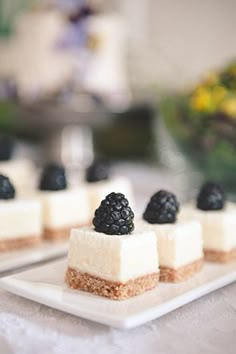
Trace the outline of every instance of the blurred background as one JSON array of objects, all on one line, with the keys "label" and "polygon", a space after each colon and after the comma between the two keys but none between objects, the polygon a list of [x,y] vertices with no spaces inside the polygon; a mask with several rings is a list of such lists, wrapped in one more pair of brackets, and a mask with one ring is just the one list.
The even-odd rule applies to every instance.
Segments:
[{"label": "blurred background", "polygon": [[81,172],[97,158],[105,159],[112,163],[114,170],[129,177],[136,188],[144,194],[162,188],[177,189],[181,199],[191,198],[203,179],[212,179],[223,182],[233,197],[236,193],[236,46],[235,38],[236,28],[236,0],[207,0],[203,2],[184,0],[176,2],[168,0],[115,0],[111,1],[59,0],[0,0],[0,170],[5,171],[8,161],[23,161],[39,167],[47,161],[58,161],[65,165],[72,180],[81,179]]}]

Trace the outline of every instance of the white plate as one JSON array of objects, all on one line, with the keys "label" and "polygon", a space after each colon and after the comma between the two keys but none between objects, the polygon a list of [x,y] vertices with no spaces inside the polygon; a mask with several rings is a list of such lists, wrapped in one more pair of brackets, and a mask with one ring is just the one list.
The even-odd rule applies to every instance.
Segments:
[{"label": "white plate", "polygon": [[67,254],[69,244],[68,241],[60,242],[56,243],[52,243],[44,241],[36,247],[14,251],[4,253],[0,253],[0,273],[12,270],[13,269],[35,263],[47,260],[53,258],[65,255]]},{"label": "white plate", "polygon": [[35,301],[71,314],[101,323],[111,326],[122,328],[131,328],[140,325],[157,318],[208,293],[224,286],[236,280],[236,262],[226,265],[222,265],[206,263],[203,270],[197,275],[188,281],[177,284],[169,284],[161,283],[157,288],[142,295],[122,301],[111,300],[93,295],[85,292],[67,289],[63,282],[66,264],[66,260],[61,260],[52,262],[46,265],[0,279],[0,286],[5,289],[16,294]]}]

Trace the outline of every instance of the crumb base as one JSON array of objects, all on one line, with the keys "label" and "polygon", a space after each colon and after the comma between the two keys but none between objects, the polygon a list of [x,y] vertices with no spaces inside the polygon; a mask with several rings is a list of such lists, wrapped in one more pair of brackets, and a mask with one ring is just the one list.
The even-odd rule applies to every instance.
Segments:
[{"label": "crumb base", "polygon": [[204,249],[204,257],[206,261],[215,262],[226,263],[236,259],[236,249],[233,249],[229,251],[219,251],[207,249]]},{"label": "crumb base", "polygon": [[41,237],[39,236],[27,236],[29,237],[24,237],[12,239],[4,239],[0,240],[0,252],[6,252],[20,249],[34,247],[32,246],[37,246],[41,241]]},{"label": "crumb base", "polygon": [[202,258],[200,259],[176,269],[171,268],[163,266],[160,266],[160,281],[163,282],[172,282],[174,283],[184,281],[191,277],[193,275],[201,270],[203,265],[203,260]]},{"label": "crumb base", "polygon": [[71,229],[86,226],[90,225],[88,224],[90,223],[85,223],[83,224],[78,224],[64,227],[58,228],[44,228],[43,234],[43,238],[44,240],[53,241],[57,242],[57,241],[69,239]]},{"label": "crumb base", "polygon": [[73,289],[81,290],[101,296],[107,297],[114,300],[122,300],[141,294],[146,291],[152,289],[158,285],[159,279],[159,272],[154,273],[145,275],[132,280],[127,281],[126,283],[122,283],[113,281],[105,280],[87,273],[82,273],[72,268],[68,267],[65,276],[65,281],[68,286]]}]

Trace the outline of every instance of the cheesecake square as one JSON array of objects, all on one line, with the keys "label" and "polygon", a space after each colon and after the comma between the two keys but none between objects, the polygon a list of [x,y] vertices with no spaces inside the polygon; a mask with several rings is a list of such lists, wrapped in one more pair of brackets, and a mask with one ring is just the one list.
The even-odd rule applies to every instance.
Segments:
[{"label": "cheesecake square", "polygon": [[200,223],[195,221],[188,221],[184,222],[178,221],[177,216],[180,208],[178,200],[174,194],[166,190],[160,190],[152,195],[147,205],[143,214],[143,218],[138,225],[141,229],[153,231],[155,233],[157,241],[157,252],[159,256],[160,272],[160,281],[167,282],[177,282],[186,280],[202,269],[203,261],[202,233]]},{"label": "cheesecake square", "polygon": [[178,282],[186,280],[202,269],[203,262],[203,258],[202,235],[200,223],[196,222],[197,221],[178,222],[171,224],[150,224],[143,220],[141,223],[144,229],[149,229],[155,233],[157,241],[157,251],[159,256],[160,274],[160,281],[167,282]]},{"label": "cheesecake square", "polygon": [[90,222],[90,214],[88,200],[88,196],[86,190],[82,186],[75,188],[67,189],[56,191],[39,191],[39,198],[41,202],[43,211],[43,238],[52,241],[69,238],[71,228],[88,225]]},{"label": "cheesecake square", "polygon": [[42,226],[42,219],[41,206],[39,200],[23,199],[19,199],[15,199],[3,200],[0,201],[0,252],[15,250],[26,247],[30,247],[36,245],[41,242]]},{"label": "cheesecake square", "polygon": [[70,288],[89,292],[101,296],[116,300],[122,300],[142,293],[155,287],[158,283],[159,278],[158,255],[156,251],[157,245],[155,234],[150,231],[133,232],[132,234],[122,235],[110,235],[95,231],[91,226],[87,228],[73,229],[71,233],[68,257],[68,264],[65,276],[65,282]]},{"label": "cheesecake square", "polygon": [[183,207],[180,217],[183,220],[197,220],[201,224],[202,228],[203,242],[204,256],[207,261],[212,261],[225,263],[230,261],[236,258],[236,206],[232,203],[228,202],[224,208],[220,210],[208,210],[208,211],[197,209],[193,204],[189,204]]}]

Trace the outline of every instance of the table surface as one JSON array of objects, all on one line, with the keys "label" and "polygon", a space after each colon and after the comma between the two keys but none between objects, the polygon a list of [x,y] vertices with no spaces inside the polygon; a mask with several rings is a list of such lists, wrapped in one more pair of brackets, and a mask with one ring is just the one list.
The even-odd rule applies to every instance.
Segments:
[{"label": "table surface", "polygon": [[[34,348],[37,354],[71,354],[75,353],[88,354],[93,354],[140,353],[156,354],[183,353],[193,354],[203,353],[220,354],[224,353],[235,354],[236,336],[236,283],[232,284],[193,302],[160,318],[140,327],[126,331],[111,328],[82,319],[64,313],[0,290],[0,354],[32,354]],[[164,178],[166,184],[173,184],[173,175],[169,177],[154,170],[147,174],[145,170],[140,171],[141,181],[155,178],[155,185],[158,190]],[[136,182],[135,187],[139,194],[139,201],[147,199],[152,190],[151,183],[146,183],[146,189],[141,189]],[[127,168],[124,172],[136,181],[136,175]],[[175,182],[178,188],[178,181],[176,177]],[[143,191],[147,191],[149,185],[148,194]]]}]

